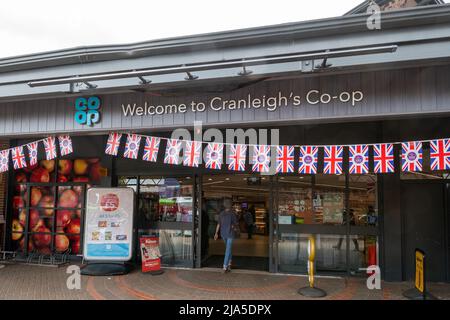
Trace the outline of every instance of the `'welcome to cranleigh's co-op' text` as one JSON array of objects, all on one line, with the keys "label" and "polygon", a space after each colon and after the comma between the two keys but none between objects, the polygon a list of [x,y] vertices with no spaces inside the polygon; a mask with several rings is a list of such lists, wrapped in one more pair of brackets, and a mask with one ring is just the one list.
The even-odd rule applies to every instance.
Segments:
[{"label": "'welcome to cranleigh's co-op' text", "polygon": [[255,96],[248,94],[245,98],[235,99],[228,99],[218,96],[208,99],[208,101],[192,101],[188,103],[184,103],[152,104],[146,101],[141,105],[134,103],[122,104],[122,109],[124,116],[145,116],[184,113],[188,111],[197,112],[203,112],[209,109],[213,111],[248,109],[265,109],[271,112],[276,111],[279,107],[292,106],[298,107],[305,104],[310,105],[314,105],[321,104],[326,105],[333,102],[345,104],[350,104],[354,107],[365,98],[362,91],[344,91],[337,94],[322,93],[318,90],[309,90],[303,99],[300,95],[296,95],[292,92],[286,95],[279,91],[275,96],[265,96],[267,95]]}]

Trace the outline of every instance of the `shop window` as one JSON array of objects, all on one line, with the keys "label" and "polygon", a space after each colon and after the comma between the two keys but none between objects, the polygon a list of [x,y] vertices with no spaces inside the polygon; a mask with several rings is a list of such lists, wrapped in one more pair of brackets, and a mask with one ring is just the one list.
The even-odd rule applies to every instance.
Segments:
[{"label": "shop window", "polygon": [[161,263],[165,266],[189,266],[190,260],[191,262],[193,258],[192,241],[192,231],[188,230],[149,230],[148,234],[159,238],[161,258]]},{"label": "shop window", "polygon": [[281,224],[312,224],[316,223],[316,217],[313,210],[312,178],[309,176],[285,176],[278,179],[279,200],[278,198],[278,222]]},{"label": "shop window", "polygon": [[15,177],[14,194],[12,202],[12,249],[26,253],[35,252],[42,254],[64,253],[69,254],[80,254],[82,250],[81,244],[82,234],[82,226],[85,208],[85,197],[86,189],[93,185],[100,183],[101,177],[105,175],[105,170],[97,158],[90,159],[76,159],[72,160],[66,159],[42,160],[36,165],[20,170],[15,171]]},{"label": "shop window", "polygon": [[349,175],[349,201],[350,225],[361,226],[378,226],[377,187],[377,176],[368,174],[366,175]]},{"label": "shop window", "polygon": [[349,268],[353,273],[365,273],[365,268],[372,265],[378,265],[378,245],[377,236],[371,235],[350,235]]}]

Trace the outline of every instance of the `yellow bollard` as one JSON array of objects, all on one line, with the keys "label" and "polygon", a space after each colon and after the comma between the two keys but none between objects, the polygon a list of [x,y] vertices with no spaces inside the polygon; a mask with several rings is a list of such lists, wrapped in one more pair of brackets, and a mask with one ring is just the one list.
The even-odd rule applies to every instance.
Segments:
[{"label": "yellow bollard", "polygon": [[304,296],[309,297],[317,298],[327,296],[325,291],[314,286],[314,275],[315,263],[316,243],[314,235],[310,235],[308,239],[308,262],[307,266],[308,268],[308,273],[309,287],[305,287],[298,289],[298,293]]}]

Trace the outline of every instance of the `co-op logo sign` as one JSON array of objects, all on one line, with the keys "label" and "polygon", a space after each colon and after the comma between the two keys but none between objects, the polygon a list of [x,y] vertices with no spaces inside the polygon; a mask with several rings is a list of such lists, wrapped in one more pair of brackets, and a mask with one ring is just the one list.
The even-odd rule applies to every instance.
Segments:
[{"label": "co-op logo sign", "polygon": [[75,109],[76,111],[74,117],[76,122],[82,125],[92,126],[95,124],[100,122],[100,115],[101,101],[99,97],[95,96],[92,96],[88,98],[80,97],[75,100]]}]

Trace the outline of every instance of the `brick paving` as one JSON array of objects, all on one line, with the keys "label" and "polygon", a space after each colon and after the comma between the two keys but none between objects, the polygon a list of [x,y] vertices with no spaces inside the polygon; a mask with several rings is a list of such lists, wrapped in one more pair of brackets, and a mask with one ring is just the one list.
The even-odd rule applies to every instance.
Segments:
[{"label": "brick paving", "polygon": [[[123,299],[146,300],[174,300],[196,299],[204,300],[213,299],[223,300],[236,299],[264,300],[269,299],[280,300],[300,300],[306,298],[296,293],[299,288],[307,285],[307,278],[302,276],[282,275],[276,275],[259,272],[249,272],[237,270],[227,274],[223,274],[217,269],[197,269],[193,270],[171,269],[166,269],[164,274],[157,276],[142,273],[137,270],[125,276],[107,277],[95,277],[81,276],[81,290],[68,290],[66,284],[68,275],[65,267],[44,267],[24,265],[8,265],[0,271],[0,299],[29,299],[74,300],[81,299],[92,300]],[[368,290],[365,285],[365,279],[352,277],[344,278],[324,277],[316,279],[316,285],[326,291],[328,295],[322,299],[342,300],[359,299],[404,299],[401,292],[412,287],[412,283],[403,283],[382,282],[382,290]],[[440,299],[450,299],[450,283],[430,283],[429,287],[431,292]]]}]

